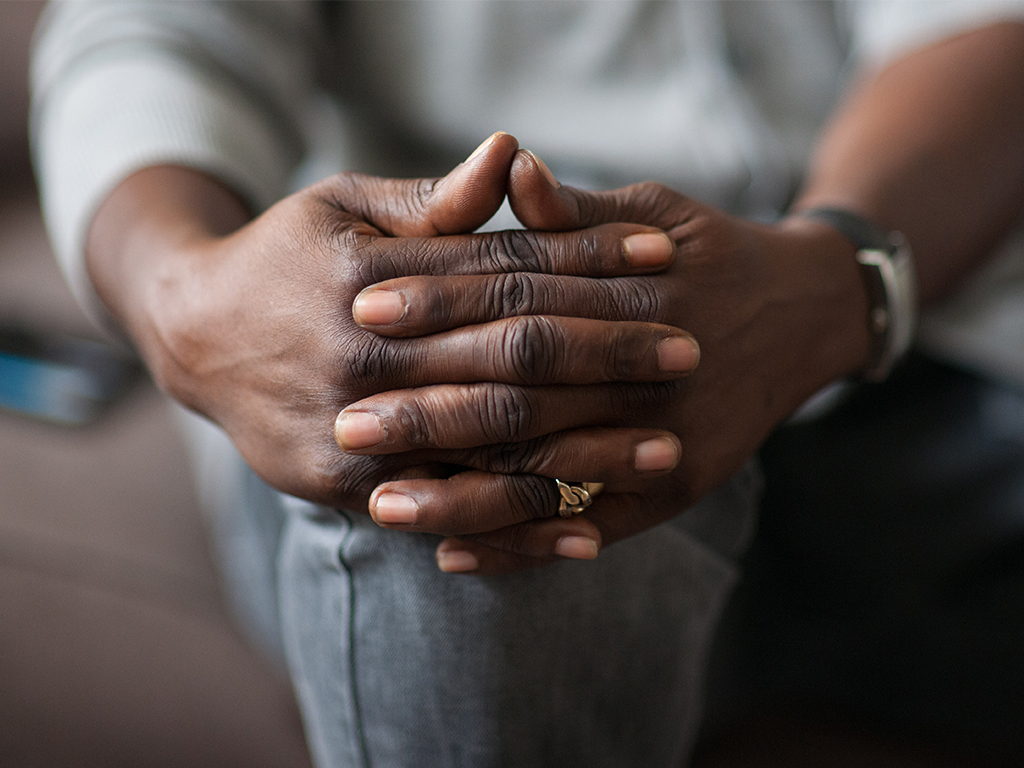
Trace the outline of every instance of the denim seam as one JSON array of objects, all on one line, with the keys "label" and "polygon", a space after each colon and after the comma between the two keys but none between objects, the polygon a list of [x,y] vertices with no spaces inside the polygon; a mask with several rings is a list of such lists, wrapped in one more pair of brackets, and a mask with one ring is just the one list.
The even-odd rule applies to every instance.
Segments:
[{"label": "denim seam", "polygon": [[352,721],[352,729],[354,733],[354,742],[362,768],[371,768],[359,703],[359,693],[356,672],[355,650],[356,640],[355,624],[356,620],[356,594],[353,571],[345,558],[345,546],[353,535],[354,525],[348,513],[338,509],[339,514],[347,521],[348,527],[338,547],[338,560],[348,579],[349,585],[349,599],[347,628],[348,638],[348,668]]}]

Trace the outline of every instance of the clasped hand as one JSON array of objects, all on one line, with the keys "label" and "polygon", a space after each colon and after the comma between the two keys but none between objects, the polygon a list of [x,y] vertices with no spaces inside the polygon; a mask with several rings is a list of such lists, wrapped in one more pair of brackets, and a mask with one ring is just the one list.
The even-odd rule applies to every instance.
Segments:
[{"label": "clasped hand", "polygon": [[[766,227],[732,218],[652,183],[592,194],[558,185],[542,163],[507,134],[498,134],[442,180],[389,180],[348,173],[333,177],[285,199],[251,222],[222,235],[201,226],[144,225],[161,230],[160,247],[136,248],[145,278],[118,289],[117,271],[99,257],[90,262],[99,291],[134,338],[159,384],[176,398],[222,425],[255,472],[280,490],[326,505],[366,510],[384,527],[443,534],[438,560],[445,571],[501,572],[565,557],[593,558],[600,548],[680,513],[738,469],[772,428],[820,385],[857,367],[867,342],[838,318],[862,312],[864,297],[848,289],[854,263],[842,238],[819,224],[797,221]],[[559,518],[555,479],[605,482],[605,490],[582,515]],[[507,196],[525,230],[473,235]]]},{"label": "clasped hand", "polygon": [[[799,219],[768,227],[737,220],[652,183],[594,195],[559,185],[534,154],[520,150],[513,158],[507,189],[513,211],[530,232],[503,238],[526,237],[536,255],[514,271],[439,276],[427,273],[382,281],[359,293],[352,310],[358,325],[393,340],[429,339],[461,361],[468,346],[477,350],[472,373],[449,371],[445,383],[372,395],[348,406],[338,420],[338,444],[353,455],[432,456],[462,470],[440,477],[407,478],[382,484],[371,494],[369,509],[376,522],[387,527],[445,534],[438,560],[445,569],[498,572],[563,557],[592,557],[602,546],[646,529],[684,510],[739,469],[773,428],[819,387],[858,366],[864,340],[848,317],[863,317],[849,245],[826,228]],[[553,477],[604,482],[606,490],[581,517],[568,521],[552,516],[557,506]],[[625,222],[655,229],[614,229],[621,241],[601,241],[598,235]],[[692,337],[699,339],[704,358],[694,373],[698,356]]]}]

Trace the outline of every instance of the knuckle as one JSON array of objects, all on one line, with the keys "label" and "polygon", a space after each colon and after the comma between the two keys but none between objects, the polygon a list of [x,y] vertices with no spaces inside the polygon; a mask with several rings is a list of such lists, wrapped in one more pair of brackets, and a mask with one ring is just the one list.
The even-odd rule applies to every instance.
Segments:
[{"label": "knuckle", "polygon": [[323,476],[326,494],[320,501],[338,506],[343,505],[349,508],[355,508],[364,503],[373,490],[387,474],[388,465],[393,465],[393,456],[347,456],[342,460],[337,460]]},{"label": "knuckle", "polygon": [[635,334],[623,332],[616,328],[612,342],[603,346],[603,369],[608,380],[613,381],[629,380],[635,377],[638,368],[639,354],[645,347]]},{"label": "knuckle", "polygon": [[486,255],[493,272],[541,272],[546,261],[536,234],[523,230],[509,230],[496,233],[486,241],[488,247]]},{"label": "knuckle", "polygon": [[413,184],[411,192],[409,196],[411,203],[418,211],[422,212],[426,210],[429,201],[433,194],[438,182],[438,178],[419,178]]},{"label": "knuckle", "polygon": [[614,201],[610,201],[607,195],[582,192],[578,192],[571,197],[575,207],[575,220],[578,225],[590,226],[605,222],[618,220],[620,217],[616,215],[616,208]]},{"label": "knuckle", "polygon": [[501,342],[501,353],[506,369],[519,380],[527,383],[551,381],[557,372],[557,360],[562,358],[565,345],[561,334],[555,326],[548,318],[539,316],[525,316],[514,319],[506,325]]},{"label": "knuckle", "polygon": [[347,470],[345,457],[339,457],[336,452],[329,450],[323,446],[311,459],[303,462],[299,475],[303,484],[315,492],[315,500],[320,501],[350,497],[358,486],[358,480]]},{"label": "knuckle", "polygon": [[485,385],[481,411],[479,415],[485,440],[490,444],[523,442],[531,435],[536,427],[537,415],[533,396],[523,388],[499,383]]},{"label": "knuckle", "polygon": [[682,198],[675,191],[659,183],[648,181],[633,186],[634,197],[640,209],[645,211],[651,222],[656,223],[669,221],[672,217],[672,212],[679,204]]},{"label": "knuckle", "polygon": [[369,177],[366,192],[360,201],[360,213],[363,218],[392,233],[401,222],[416,218],[421,210],[417,184],[412,184],[409,194],[395,194],[387,187],[384,179]]},{"label": "knuckle", "polygon": [[440,422],[437,416],[438,410],[426,404],[414,399],[404,401],[395,407],[388,426],[401,436],[402,441],[413,447],[432,447],[438,444],[442,437],[440,430]]},{"label": "knuckle", "polygon": [[360,289],[378,283],[396,276],[394,271],[391,267],[391,256],[398,255],[393,251],[385,255],[376,240],[362,243],[356,252],[357,258],[353,266],[357,282],[356,288]]},{"label": "knuckle", "polygon": [[396,360],[395,345],[385,338],[375,338],[368,335],[352,341],[347,358],[347,367],[350,378],[353,382],[380,388],[380,382],[392,382],[400,366]]},{"label": "knuckle", "polygon": [[[314,188],[321,199],[337,212],[347,214],[377,225],[383,222],[373,220],[381,218],[373,216],[374,200],[387,200],[389,196],[385,194],[382,185],[384,180],[366,174],[355,172],[343,172],[327,178],[321,182]],[[378,212],[386,214],[386,210]]]},{"label": "knuckle", "polygon": [[312,192],[330,208],[335,211],[368,223],[392,235],[399,231],[426,236],[438,235],[429,218],[430,200],[438,180],[432,178],[409,180],[396,187],[394,180],[359,173],[347,172],[330,177],[312,187]]},{"label": "knuckle", "polygon": [[389,195],[387,201],[390,228],[393,233],[401,228],[404,234],[430,237],[439,234],[430,218],[430,201],[438,180],[434,178],[419,178],[410,182],[405,194]]},{"label": "knuckle", "polygon": [[664,411],[687,385],[685,380],[636,384],[621,384],[612,389],[611,411],[617,415],[620,423],[627,424],[643,423],[642,420],[657,412]]},{"label": "knuckle", "polygon": [[535,305],[536,291],[534,277],[527,273],[514,272],[494,276],[488,298],[491,317],[514,317],[529,314],[533,311]]},{"label": "knuckle", "polygon": [[435,254],[436,248],[431,246],[429,239],[377,237],[361,238],[353,231],[352,235],[357,238],[353,252],[358,258],[356,265],[358,272],[359,288],[361,288],[401,276],[407,271],[419,269],[426,274],[430,274],[430,269],[423,269]]},{"label": "knuckle", "polygon": [[637,184],[633,187],[633,191],[636,198],[648,203],[666,200],[676,194],[663,184],[652,181],[646,181]]},{"label": "knuckle", "polygon": [[611,299],[616,305],[620,313],[625,310],[626,318],[642,322],[658,323],[665,321],[666,315],[660,295],[652,282],[648,280],[637,280],[633,281],[624,281],[616,283],[619,295]]},{"label": "knuckle", "polygon": [[603,250],[598,240],[597,234],[593,232],[587,232],[578,238],[577,245],[579,252],[581,263],[585,265],[597,265],[601,259],[601,254]]},{"label": "knuckle", "polygon": [[[549,517],[557,511],[557,502],[555,498],[555,485],[551,479],[535,475],[517,475],[503,477],[505,493],[513,518],[519,522],[540,518]],[[510,534],[524,537],[528,533],[526,529],[519,531],[511,529]],[[525,542],[521,540],[518,548],[514,548],[513,551],[524,551],[523,546]]]},{"label": "knuckle", "polygon": [[485,448],[481,456],[483,464],[488,471],[504,475],[514,475],[533,471],[535,463],[535,458],[541,447],[542,440],[532,440],[523,442],[494,444]]},{"label": "knuckle", "polygon": [[367,178],[362,174],[351,172],[343,172],[328,177],[310,187],[309,191],[317,198],[336,211],[346,213],[350,212],[353,200],[357,197],[356,193],[361,183]]},{"label": "knuckle", "polygon": [[394,275],[385,275],[388,269],[382,269],[382,265],[389,260],[381,247],[377,238],[361,236],[353,230],[348,230],[340,234],[334,247],[348,257],[342,260],[340,266],[346,272],[342,279],[356,292]]},{"label": "knuckle", "polygon": [[[274,487],[287,493],[319,503],[331,503],[352,498],[357,491],[358,481],[347,471],[351,462],[330,447],[325,440],[313,445],[292,442],[286,445],[277,445],[273,452],[264,452],[256,457],[247,456],[250,465],[263,480]],[[280,459],[281,453],[287,453],[290,459],[282,464]]]},{"label": "knuckle", "polygon": [[430,328],[449,328],[458,324],[459,316],[456,306],[456,299],[449,283],[429,280],[425,277],[409,278],[407,293],[409,297],[409,307],[420,307],[423,319]]}]

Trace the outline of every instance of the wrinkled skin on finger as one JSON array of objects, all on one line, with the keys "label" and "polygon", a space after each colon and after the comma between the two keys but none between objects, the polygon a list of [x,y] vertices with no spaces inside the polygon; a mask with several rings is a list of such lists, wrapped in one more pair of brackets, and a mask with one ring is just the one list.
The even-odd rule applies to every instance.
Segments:
[{"label": "wrinkled skin on finger", "polygon": [[[624,329],[597,322],[563,328],[561,321],[514,323],[508,328],[457,329],[446,334],[398,339],[378,335],[354,322],[351,307],[356,296],[372,283],[409,276],[432,276],[445,281],[455,275],[542,270],[558,273],[635,274],[661,268],[664,264],[632,263],[623,239],[655,229],[629,223],[561,233],[470,233],[491,217],[503,201],[516,141],[506,134],[497,134],[443,179],[396,180],[342,173],[282,200],[256,219],[220,235],[183,225],[174,216],[146,226],[171,231],[127,261],[142,275],[128,288],[103,276],[102,260],[97,261],[97,285],[116,316],[134,318],[127,326],[160,386],[181,402],[221,424],[255,472],[277,489],[323,504],[365,511],[370,492],[383,481],[399,478],[446,478],[461,468],[487,465],[462,450],[480,443],[455,439],[434,445],[421,441],[399,456],[389,451],[360,455],[340,451],[334,437],[337,413],[356,400],[449,382],[465,382],[479,392],[501,378],[519,378],[524,385],[675,380],[689,371],[662,369],[659,343],[687,337],[680,330],[654,324],[632,324]],[[473,413],[462,396],[438,399],[426,415],[436,423],[457,423],[459,413]],[[581,370],[553,365],[568,339],[580,342],[575,352],[592,363]],[[189,169],[156,169],[157,202],[166,182],[198,183]],[[604,346],[608,333],[620,339],[622,365],[609,359]]]},{"label": "wrinkled skin on finger", "polygon": [[[347,456],[339,451],[332,432],[337,411],[355,399],[404,385],[402,366],[381,364],[390,350],[352,322],[352,298],[381,274],[442,273],[436,248],[420,247],[438,236],[471,231],[491,217],[505,197],[505,178],[517,143],[510,135],[498,134],[444,179],[392,180],[347,173],[326,180],[289,197],[227,236],[190,238],[160,263],[159,279],[147,282],[148,327],[136,336],[158,383],[177,399],[223,426],[254,471],[276,488],[313,501],[359,509],[381,478],[445,474],[443,467],[416,467],[407,458]],[[458,241],[465,268],[496,250],[483,242]],[[502,252],[511,263],[517,257]]]},{"label": "wrinkled skin on finger", "polygon": [[[519,151],[511,166],[508,194],[513,210],[524,226],[533,231],[572,231],[614,222],[643,224],[667,232],[674,244],[672,265],[657,274],[605,277],[599,280],[543,274],[515,275],[519,298],[511,305],[488,300],[494,289],[493,276],[471,276],[443,286],[430,278],[399,280],[370,289],[400,292],[407,309],[401,328],[373,327],[380,334],[407,335],[442,331],[446,317],[461,323],[489,323],[509,314],[562,314],[613,321],[643,321],[684,329],[700,344],[700,364],[689,378],[674,384],[666,400],[629,413],[629,426],[663,430],[677,438],[681,453],[672,471],[657,478],[613,478],[596,473],[577,478],[611,481],[583,516],[600,534],[591,537],[603,546],[646,529],[686,509],[738,470],[773,428],[823,385],[859,370],[867,359],[866,304],[850,244],[826,226],[795,219],[768,226],[737,219],[652,182],[603,193],[590,193],[559,185],[533,153]],[[447,570],[495,573],[550,561],[561,535],[569,535],[558,520],[524,520],[509,479],[481,478],[472,491],[478,514],[469,520],[437,522],[443,514],[432,500],[436,481],[390,482],[376,493],[406,494],[424,506],[435,506],[424,529],[454,535],[439,550],[439,565]],[[563,467],[579,471],[579,462],[547,463],[548,477],[564,477]],[[628,426],[620,420],[592,420],[558,426]],[[536,486],[535,478],[521,477],[522,489]],[[454,314],[452,308],[458,307],[478,314]]]},{"label": "wrinkled skin on finger", "polygon": [[[529,228],[554,231],[591,226],[598,221],[626,221],[647,224],[665,230],[677,245],[674,264],[662,274],[626,278],[633,296],[655,296],[642,305],[651,320],[686,328],[700,343],[702,362],[670,406],[643,423],[668,429],[679,437],[684,453],[677,471],[659,483],[667,498],[677,498],[676,511],[693,503],[736,471],[774,426],[790,415],[810,394],[837,377],[855,371],[867,352],[863,329],[832,320],[835,316],[861,318],[867,315],[861,294],[847,290],[858,281],[849,244],[829,229],[800,221],[772,226],[743,221],[685,197],[659,184],[647,183],[605,193],[589,193],[549,183],[536,156],[520,151],[512,165],[509,196],[515,215]],[[618,529],[608,526],[609,538],[618,538]]]}]

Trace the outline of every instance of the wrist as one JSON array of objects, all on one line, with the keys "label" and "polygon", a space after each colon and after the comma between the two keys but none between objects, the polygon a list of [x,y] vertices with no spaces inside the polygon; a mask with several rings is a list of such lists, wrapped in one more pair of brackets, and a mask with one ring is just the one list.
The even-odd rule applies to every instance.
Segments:
[{"label": "wrist", "polygon": [[791,300],[800,307],[798,347],[801,351],[800,369],[806,372],[800,397],[805,398],[834,381],[859,375],[872,361],[873,339],[867,319],[870,312],[870,304],[861,272],[856,260],[857,248],[834,228],[820,221],[794,216],[782,220],[775,225],[777,236],[783,240],[780,259]]},{"label": "wrist", "polygon": [[197,324],[194,317],[206,292],[195,281],[212,262],[221,237],[245,223],[249,218],[247,210],[233,193],[212,178],[191,169],[176,167],[147,168],[127,178],[108,196],[93,219],[86,240],[86,267],[97,294],[139,351],[160,387],[177,395],[181,357],[176,341],[189,336]]},{"label": "wrist", "polygon": [[912,254],[904,236],[899,232],[886,232],[867,219],[846,209],[833,207],[817,207],[801,210],[799,217],[823,222],[839,232],[858,249],[856,255],[868,302],[867,324],[872,338],[872,349],[869,363],[861,374],[866,380],[878,382],[885,379],[893,366],[910,347],[917,321],[917,289]]}]

